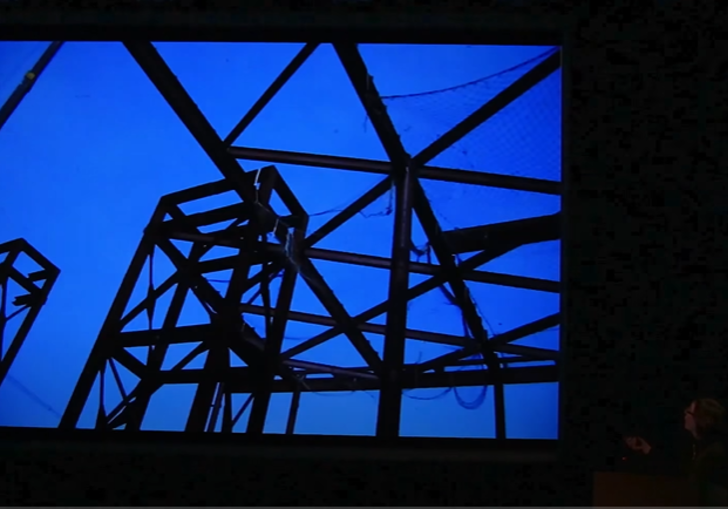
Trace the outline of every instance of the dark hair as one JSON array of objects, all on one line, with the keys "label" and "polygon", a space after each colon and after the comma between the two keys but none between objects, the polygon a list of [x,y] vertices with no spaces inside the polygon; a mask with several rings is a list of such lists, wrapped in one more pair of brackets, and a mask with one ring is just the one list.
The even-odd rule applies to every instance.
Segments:
[{"label": "dark hair", "polygon": [[695,406],[694,417],[698,436],[703,436],[715,434],[723,434],[728,433],[727,412],[724,406],[716,400],[711,398],[702,398],[694,400]]}]

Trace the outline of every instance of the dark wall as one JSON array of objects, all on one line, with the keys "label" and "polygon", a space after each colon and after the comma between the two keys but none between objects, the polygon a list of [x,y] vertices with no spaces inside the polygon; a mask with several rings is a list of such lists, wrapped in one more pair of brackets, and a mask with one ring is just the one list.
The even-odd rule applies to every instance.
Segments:
[{"label": "dark wall", "polygon": [[[203,504],[404,504],[410,505],[589,504],[589,472],[602,467],[616,435],[628,427],[666,436],[679,432],[682,407],[696,394],[722,394],[726,387],[726,316],[722,311],[728,280],[720,271],[728,262],[726,236],[728,172],[724,171],[726,131],[717,120],[727,117],[725,76],[719,77],[719,54],[725,43],[715,40],[708,28],[718,15],[707,11],[697,12],[686,2],[668,2],[666,6],[626,12],[617,7],[582,13],[570,21],[557,11],[526,16],[530,24],[569,25],[567,72],[571,74],[570,99],[566,120],[569,127],[567,211],[567,322],[564,395],[564,469],[545,466],[498,466],[467,463],[412,463],[316,461],[249,461],[203,457],[41,452],[3,457],[6,475],[0,493],[9,493],[8,503],[20,504],[26,496],[32,503]],[[487,19],[491,26],[522,23],[509,14],[499,22],[496,14]]]},{"label": "dark wall", "polygon": [[725,79],[718,80],[721,50],[725,56],[727,47],[710,32],[709,12],[698,13],[673,1],[674,9],[619,16],[619,12],[597,13],[574,34],[572,102],[570,109],[571,161],[568,268],[568,316],[566,384],[566,441],[572,467],[604,468],[610,439],[624,429],[637,430],[662,447],[673,448],[682,432],[682,410],[695,396],[725,394],[727,366],[726,278],[721,272],[728,263],[725,226],[725,191],[728,180],[725,164],[724,128],[716,120],[726,113]]}]

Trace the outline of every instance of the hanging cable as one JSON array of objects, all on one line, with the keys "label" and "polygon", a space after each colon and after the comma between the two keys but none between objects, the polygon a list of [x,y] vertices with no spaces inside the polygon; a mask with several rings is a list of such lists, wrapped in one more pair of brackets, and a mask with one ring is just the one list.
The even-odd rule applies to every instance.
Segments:
[{"label": "hanging cable", "polygon": [[50,405],[16,378],[9,374],[7,374],[6,379],[14,385],[23,393],[27,396],[33,401],[37,404],[42,407],[50,413],[59,418],[61,418],[62,414]]},{"label": "hanging cable", "polygon": [[[420,397],[407,394],[408,390],[402,392],[408,398],[427,401],[441,399],[453,392],[458,405],[465,409],[472,410],[480,408],[487,399],[488,389],[488,385],[483,385],[479,393],[473,401],[466,401],[459,392],[457,386],[451,386],[447,388],[441,393],[434,396],[426,397]],[[449,305],[457,306],[460,311],[461,320],[463,331],[463,336],[474,342],[474,339],[470,333],[464,313],[453,293],[443,284],[438,287]],[[428,264],[432,264],[432,251],[431,246],[428,242],[423,248],[418,248],[411,243],[411,251],[419,258],[425,256]],[[474,303],[477,311],[480,316],[486,323],[492,333],[492,328],[482,313],[477,307],[477,303]],[[476,356],[482,359],[483,363],[480,369],[484,371],[485,357],[483,352],[479,352]],[[456,256],[457,263],[460,264],[461,260]],[[457,371],[461,371],[465,368],[460,367]],[[497,353],[496,356],[500,357]]]},{"label": "hanging cable", "polygon": [[545,59],[560,50],[557,48],[552,48],[537,56],[508,68],[484,77],[479,78],[475,80],[450,87],[417,93],[395,95],[381,96],[381,99],[385,102],[389,100],[418,97],[433,95],[456,90],[479,84],[518,70]]}]

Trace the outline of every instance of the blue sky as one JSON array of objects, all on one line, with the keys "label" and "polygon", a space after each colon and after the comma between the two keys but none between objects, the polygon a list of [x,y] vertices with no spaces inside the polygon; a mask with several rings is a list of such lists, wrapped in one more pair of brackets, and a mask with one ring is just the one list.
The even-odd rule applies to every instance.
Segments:
[{"label": "blue sky", "polygon": [[[0,133],[0,171],[2,179],[0,206],[0,242],[23,236],[62,270],[55,287],[0,391],[0,425],[48,427],[56,426],[150,216],[161,196],[222,177],[120,42],[97,43],[66,43]],[[500,73],[548,52],[548,47],[363,45],[359,48],[408,151],[415,154],[538,62],[534,62]],[[386,156],[331,46],[322,44],[233,145],[385,160]],[[430,163],[437,166],[560,180],[561,77],[558,71]],[[303,45],[259,43],[161,43],[156,47],[223,139]],[[555,196],[423,180],[423,185],[444,230],[549,214],[560,210],[560,199]],[[453,391],[443,395],[443,389],[407,390],[402,405],[401,435],[487,438],[494,437],[493,401],[490,390],[479,408],[464,409]],[[381,180],[382,176],[278,164],[278,169],[311,217],[310,232]],[[374,434],[378,393],[303,393],[295,432],[303,434],[369,435]],[[558,311],[559,295],[480,283],[467,283],[491,333],[503,332]],[[506,386],[507,430],[509,438],[557,438],[557,383]],[[393,214],[385,213],[392,197],[389,192],[315,247],[382,256],[390,255]],[[313,261],[352,316],[386,299],[388,272],[377,269]],[[482,267],[490,271],[558,280],[560,243],[549,242],[522,247]],[[437,289],[410,302],[408,328],[462,335],[461,317]],[[194,386],[165,386],[154,397],[142,429],[182,430],[192,400]],[[5,101],[48,44],[41,42],[0,42],[0,101]],[[360,356],[342,335],[295,358],[344,366],[363,365]],[[265,432],[284,432],[291,395],[273,394]],[[408,340],[406,362],[421,362],[450,351],[452,347]],[[305,284],[297,283],[293,310],[327,315]],[[289,322],[284,350],[326,329],[320,326]],[[558,327],[515,342],[522,345],[558,349]],[[179,325],[203,323],[206,316],[197,302],[187,302]],[[183,207],[186,213],[230,203],[233,198],[225,196]],[[157,284],[172,272],[171,263],[156,255],[153,272]],[[189,345],[171,347],[169,367],[189,352]],[[463,388],[456,395],[467,401],[477,400],[483,389]],[[424,246],[426,238],[416,220],[412,230],[415,245]],[[80,424],[91,426],[96,411],[90,402]],[[381,355],[383,337],[365,334]],[[266,163],[239,161],[245,170],[261,168]],[[147,288],[142,282],[133,298],[143,298]],[[262,327],[262,318],[246,317],[254,327]],[[145,318],[126,329],[146,329]],[[427,278],[413,273],[411,286]],[[200,367],[205,359],[199,358],[189,367]],[[384,314],[371,322],[385,324]]]}]

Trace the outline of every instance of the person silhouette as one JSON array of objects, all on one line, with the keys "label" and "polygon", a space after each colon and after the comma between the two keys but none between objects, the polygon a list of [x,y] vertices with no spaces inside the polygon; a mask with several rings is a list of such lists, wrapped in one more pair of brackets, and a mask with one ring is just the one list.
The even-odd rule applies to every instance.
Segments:
[{"label": "person silhouette", "polygon": [[[684,428],[693,437],[692,457],[689,462],[687,472],[691,483],[697,491],[700,505],[711,506],[728,506],[728,413],[721,403],[711,398],[701,398],[693,401],[684,410]],[[655,448],[645,439],[639,436],[629,436],[624,438],[624,442],[630,449],[643,455],[651,456],[656,454]]]}]

